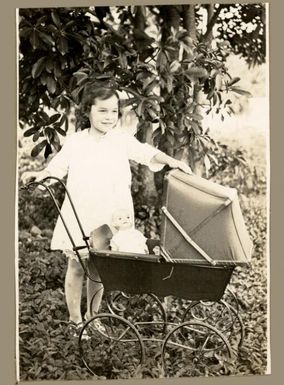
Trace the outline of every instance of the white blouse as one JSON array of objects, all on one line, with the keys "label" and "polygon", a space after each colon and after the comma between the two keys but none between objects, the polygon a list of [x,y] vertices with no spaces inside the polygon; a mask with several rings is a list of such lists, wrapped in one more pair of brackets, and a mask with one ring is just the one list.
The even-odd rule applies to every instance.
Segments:
[{"label": "white blouse", "polygon": [[[66,186],[70,194],[79,218],[82,224],[85,233],[88,237],[90,232],[103,224],[111,224],[112,213],[117,209],[124,208],[130,210],[134,218],[133,203],[131,193],[131,173],[129,160],[133,160],[139,163],[146,165],[153,171],[161,170],[164,165],[153,161],[153,157],[160,151],[147,144],[141,143],[134,137],[117,129],[113,129],[98,140],[89,134],[88,130],[79,131],[67,138],[63,146],[50,162],[47,168],[51,175],[61,179],[68,173]],[[65,196],[61,212],[71,234],[76,246],[84,245],[81,233],[67,196]],[[51,249],[72,249],[72,245],[60,217],[58,217],[51,242]]]}]

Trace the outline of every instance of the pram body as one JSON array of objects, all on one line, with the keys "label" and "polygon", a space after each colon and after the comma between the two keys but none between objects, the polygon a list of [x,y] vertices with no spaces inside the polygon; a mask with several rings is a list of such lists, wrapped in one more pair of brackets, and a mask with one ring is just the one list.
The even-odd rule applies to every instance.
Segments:
[{"label": "pram body", "polygon": [[193,300],[206,300],[215,301],[221,298],[236,266],[249,263],[252,246],[246,230],[235,190],[218,185],[199,177],[185,174],[179,171],[175,170],[167,174],[165,181],[162,212],[161,239],[160,243],[161,251],[161,256],[123,253],[90,249],[90,266],[95,265],[99,273],[106,290],[121,290],[131,294],[146,293],[154,293],[159,296],[165,296],[172,295]]}]

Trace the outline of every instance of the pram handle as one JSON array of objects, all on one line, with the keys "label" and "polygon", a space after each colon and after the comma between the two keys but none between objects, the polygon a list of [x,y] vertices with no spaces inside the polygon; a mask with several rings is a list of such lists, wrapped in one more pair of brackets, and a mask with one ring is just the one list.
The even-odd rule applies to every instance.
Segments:
[{"label": "pram handle", "polygon": [[[90,251],[90,246],[88,241],[89,237],[85,235],[82,225],[69,192],[64,182],[60,179],[53,176],[49,176],[40,181],[33,181],[28,183],[20,189],[30,190],[33,187],[40,186],[44,187],[48,192],[53,201],[54,204],[61,219],[65,229],[67,233],[73,248],[73,250],[76,254],[81,265],[86,275],[90,280],[95,281],[90,275],[82,259],[78,250],[86,248]],[[76,245],[69,229],[62,215],[58,202],[49,186],[46,185],[45,182],[53,179],[60,183],[63,187],[65,191],[71,206],[79,227],[82,234],[82,237],[85,243],[85,246],[76,246]]]}]

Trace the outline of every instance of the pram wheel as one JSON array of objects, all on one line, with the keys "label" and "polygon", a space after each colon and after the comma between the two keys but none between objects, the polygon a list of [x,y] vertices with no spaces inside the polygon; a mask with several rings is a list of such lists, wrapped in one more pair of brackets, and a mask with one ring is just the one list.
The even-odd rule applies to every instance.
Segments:
[{"label": "pram wheel", "polygon": [[230,304],[223,300],[216,302],[194,301],[188,306],[184,313],[182,318],[182,322],[189,321],[198,321],[207,323],[215,327],[224,334],[229,341],[232,347],[236,350],[240,347],[243,341],[244,335],[244,329],[242,321],[236,309]]},{"label": "pram wheel", "polygon": [[150,336],[157,333],[165,333],[167,320],[167,316],[161,300],[155,294],[147,294],[129,295],[122,292],[112,292],[107,298],[107,303],[109,311],[113,314],[118,314],[136,326],[142,336]]},{"label": "pram wheel", "polygon": [[228,369],[230,360],[232,356],[232,351],[228,340],[218,329],[208,324],[201,322],[193,321],[189,321],[175,327],[165,338],[162,348],[162,360],[166,376],[171,377],[184,377],[217,375]]},{"label": "pram wheel", "polygon": [[[142,364],[145,358],[144,346],[138,330],[128,321],[117,315],[105,313],[101,313],[89,319],[85,324],[81,331],[79,338],[79,344],[80,354],[85,366],[89,369],[92,374],[102,376],[109,378],[115,378],[115,373],[119,373],[123,369],[127,369],[130,373],[134,373],[138,366]],[[87,331],[88,338],[83,338]]]}]

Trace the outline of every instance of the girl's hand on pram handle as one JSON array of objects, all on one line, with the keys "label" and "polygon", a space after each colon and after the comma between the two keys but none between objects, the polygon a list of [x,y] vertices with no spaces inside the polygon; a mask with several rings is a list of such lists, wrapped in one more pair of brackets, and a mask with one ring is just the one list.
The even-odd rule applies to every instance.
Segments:
[{"label": "girl's hand on pram handle", "polygon": [[[22,182],[24,186],[28,185],[30,183],[35,182],[39,182],[50,176],[50,175],[49,171],[45,170],[39,171],[27,171],[22,174],[21,179]],[[42,186],[40,185],[36,186],[41,190],[45,190],[46,189]]]},{"label": "girl's hand on pram handle", "polygon": [[185,162],[171,158],[172,159],[168,162],[168,166],[173,169],[179,169],[184,172],[190,175],[194,174],[193,173],[190,167]]},{"label": "girl's hand on pram handle", "polygon": [[153,158],[154,161],[162,164],[166,165],[172,169],[179,169],[184,172],[191,175],[193,173],[189,165],[184,162],[180,160],[178,160],[168,155],[161,151],[159,151]]}]

